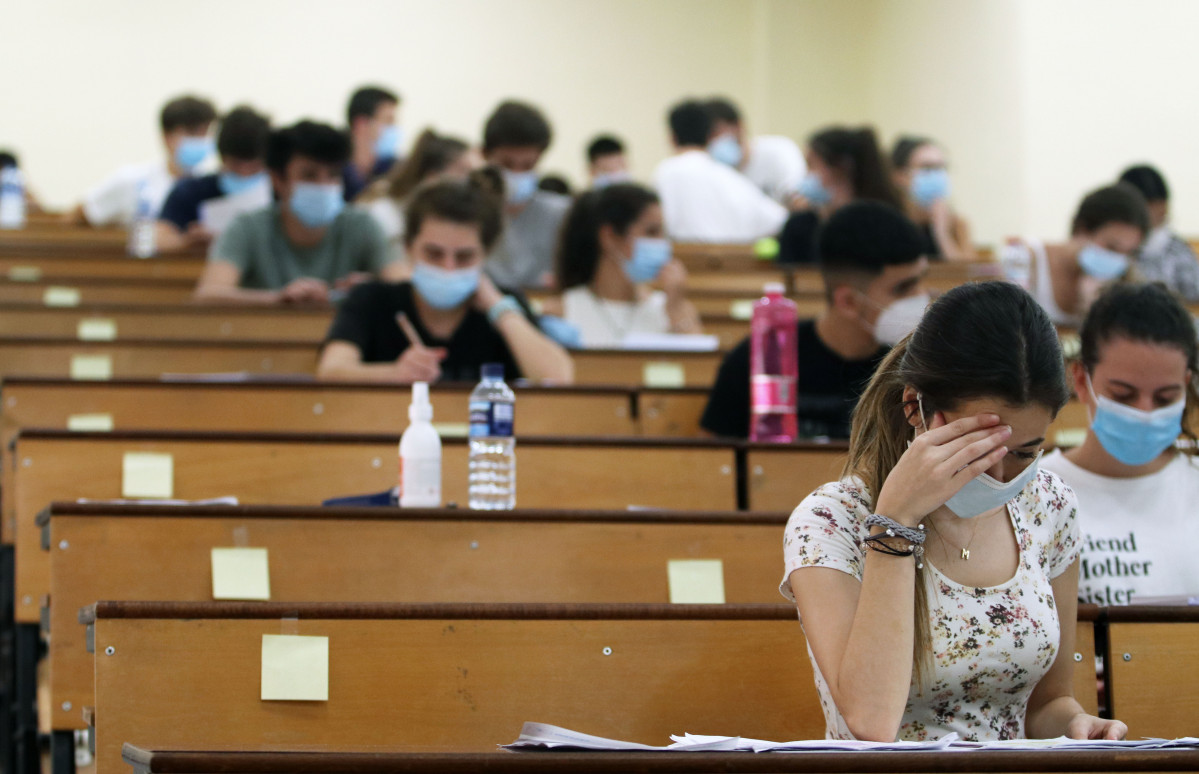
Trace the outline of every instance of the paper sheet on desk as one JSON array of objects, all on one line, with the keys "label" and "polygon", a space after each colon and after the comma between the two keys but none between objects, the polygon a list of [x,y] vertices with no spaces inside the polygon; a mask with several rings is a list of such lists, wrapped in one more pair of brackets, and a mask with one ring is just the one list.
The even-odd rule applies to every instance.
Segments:
[{"label": "paper sheet on desk", "polygon": [[1128,749],[1144,750],[1151,749],[1183,749],[1199,747],[1199,738],[1189,737],[1170,739],[1151,738],[1136,740],[1071,739],[1064,736],[1050,739],[1020,739],[985,742],[956,741],[952,746],[953,749],[1014,750],[1083,750]]},{"label": "paper sheet on desk", "polygon": [[719,340],[715,335],[693,334],[674,334],[628,333],[620,343],[620,349],[651,351],[710,352],[718,350],[719,346]]},{"label": "paper sheet on desk", "polygon": [[199,205],[199,217],[201,225],[214,236],[221,234],[238,215],[268,206],[271,202],[270,187],[266,182],[247,191],[234,195],[230,195],[208,200]]},{"label": "paper sheet on desk", "polygon": [[152,498],[142,499],[131,499],[111,498],[107,499],[79,498],[75,502],[82,504],[94,503],[99,504],[124,504],[147,505],[226,505],[235,506],[240,504],[236,496],[224,496],[215,498],[196,500],[168,499],[156,499]]}]

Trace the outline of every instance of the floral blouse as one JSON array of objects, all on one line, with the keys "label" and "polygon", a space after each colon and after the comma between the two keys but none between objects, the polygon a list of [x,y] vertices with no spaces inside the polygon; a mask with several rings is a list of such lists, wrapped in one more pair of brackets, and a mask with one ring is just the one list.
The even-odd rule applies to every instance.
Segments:
[{"label": "floral blouse", "polygon": [[[927,740],[956,731],[963,739],[985,741],[1023,737],[1026,706],[1032,691],[1054,662],[1060,642],[1060,629],[1051,582],[1079,557],[1080,544],[1075,493],[1055,474],[1043,469],[1007,507],[1020,552],[1015,576],[1001,585],[983,588],[966,587],[950,580],[926,560],[922,576],[927,584],[932,655],[922,691],[913,683],[898,734],[900,740]],[[864,538],[870,534],[864,520],[870,515],[872,498],[858,480],[845,480],[825,485],[803,500],[789,518],[784,539],[785,572],[779,591],[794,603],[789,582],[792,571],[806,567],[825,567],[840,570],[861,580],[864,566]],[[853,739],[837,708],[808,646],[825,719],[827,738]]]}]

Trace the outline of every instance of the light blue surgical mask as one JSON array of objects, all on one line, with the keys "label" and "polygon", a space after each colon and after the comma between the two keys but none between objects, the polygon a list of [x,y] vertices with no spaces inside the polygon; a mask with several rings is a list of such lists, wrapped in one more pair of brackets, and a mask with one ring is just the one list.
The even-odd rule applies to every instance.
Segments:
[{"label": "light blue surgical mask", "polygon": [[707,149],[710,155],[718,161],[732,167],[738,167],[743,159],[743,151],[740,144],[733,135],[727,133],[718,136],[709,142]]},{"label": "light blue surgical mask", "polygon": [[535,195],[538,185],[538,174],[533,170],[522,172],[516,172],[505,169],[503,173],[506,199],[509,204],[525,204]]},{"label": "light blue surgical mask", "polygon": [[383,159],[392,159],[398,157],[398,149],[403,139],[403,132],[401,127],[395,124],[391,124],[384,127],[375,142],[374,149],[376,156]]},{"label": "light blue surgical mask", "polygon": [[318,228],[330,225],[345,207],[343,186],[339,183],[324,184],[300,182],[295,184],[288,202],[288,207],[304,225],[310,228]]},{"label": "light blue surgical mask", "polygon": [[413,267],[412,283],[418,293],[428,304],[436,309],[445,310],[456,307],[466,302],[477,291],[482,267],[476,267],[454,270],[446,270],[418,261]]},{"label": "light blue surgical mask", "polygon": [[819,177],[815,172],[808,172],[801,180],[798,186],[798,193],[812,204],[817,206],[821,206],[827,204],[831,201],[831,195]]},{"label": "light blue surgical mask", "polygon": [[663,267],[672,259],[672,245],[668,239],[639,237],[635,239],[631,257],[621,265],[627,277],[635,283],[649,282],[657,278]]},{"label": "light blue surgical mask", "polygon": [[909,188],[909,192],[914,202],[921,208],[926,208],[932,205],[935,201],[948,198],[950,190],[950,180],[946,169],[922,169],[915,172]]},{"label": "light blue surgical mask", "polygon": [[615,172],[603,173],[595,175],[592,185],[593,189],[600,189],[617,184],[631,181],[632,177],[630,173],[626,171],[617,171]]},{"label": "light blue surgical mask", "polygon": [[176,164],[184,171],[189,174],[209,157],[216,150],[213,141],[208,137],[196,137],[188,136],[182,138],[175,150],[174,157]]},{"label": "light blue surgical mask", "polygon": [[1091,423],[1091,431],[1109,454],[1123,464],[1134,466],[1147,464],[1155,459],[1175,443],[1182,431],[1182,419],[1185,409],[1185,397],[1174,403],[1154,411],[1145,411],[1119,403],[1105,396],[1096,396],[1088,373],[1087,378],[1088,389],[1095,403],[1095,411]]},{"label": "light blue surgical mask", "polygon": [[1088,275],[1097,279],[1106,281],[1117,278],[1126,273],[1130,265],[1130,260],[1128,256],[1106,249],[1094,244],[1089,243],[1080,250],[1078,257],[1078,262],[1081,269]]},{"label": "light blue surgical mask", "polygon": [[269,179],[266,172],[245,176],[225,171],[219,174],[218,181],[221,192],[227,196],[237,195],[267,184]]}]

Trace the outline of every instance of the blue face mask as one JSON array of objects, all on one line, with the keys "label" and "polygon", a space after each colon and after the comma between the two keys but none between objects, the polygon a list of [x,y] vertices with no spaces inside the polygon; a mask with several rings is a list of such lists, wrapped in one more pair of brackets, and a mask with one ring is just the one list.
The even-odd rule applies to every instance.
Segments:
[{"label": "blue face mask", "polygon": [[632,256],[622,264],[626,276],[635,283],[649,282],[657,278],[662,269],[672,259],[672,246],[669,239],[637,237],[634,242]]},{"label": "blue face mask", "polygon": [[416,290],[427,303],[436,309],[445,310],[456,307],[466,302],[477,290],[480,278],[481,267],[452,270],[446,270],[418,261],[413,267],[412,283]]},{"label": "blue face mask", "polygon": [[831,195],[825,187],[817,174],[813,172],[808,172],[801,180],[798,187],[798,193],[812,204],[817,206],[821,206],[827,204],[831,201]]},{"label": "blue face mask", "polygon": [[209,137],[189,137],[183,137],[176,147],[174,156],[176,164],[188,174],[207,159],[215,150],[213,142]]},{"label": "blue face mask", "polygon": [[1106,281],[1120,277],[1127,272],[1131,261],[1127,256],[1089,243],[1082,248],[1078,255],[1079,266],[1086,274],[1097,279]]},{"label": "blue face mask", "polygon": [[516,172],[504,169],[503,174],[505,189],[506,199],[509,204],[523,204],[529,201],[536,194],[538,183],[538,177],[535,171]]},{"label": "blue face mask", "polygon": [[1185,409],[1185,397],[1175,403],[1153,411],[1144,411],[1119,403],[1104,396],[1096,397],[1088,374],[1087,379],[1088,389],[1096,405],[1094,416],[1091,421],[1091,431],[1110,455],[1125,465],[1138,466],[1151,462],[1175,443],[1182,431],[1182,419]]},{"label": "blue face mask", "polygon": [[376,156],[383,159],[387,159],[396,158],[398,154],[398,148],[403,139],[403,133],[400,126],[392,124],[384,127],[379,136],[375,142],[374,149]]},{"label": "blue face mask", "polygon": [[738,167],[743,159],[743,152],[741,146],[732,134],[722,134],[709,142],[707,149],[710,155],[718,161],[732,167]]},{"label": "blue face mask", "polygon": [[220,189],[224,195],[228,196],[240,194],[253,189],[267,184],[268,178],[266,171],[251,175],[245,176],[226,171],[219,174],[218,181]]},{"label": "blue face mask", "polygon": [[288,202],[289,209],[308,228],[317,228],[329,226],[345,207],[343,186],[339,183],[323,184],[301,182],[295,184]]},{"label": "blue face mask", "polygon": [[914,174],[910,185],[909,192],[915,203],[922,208],[926,208],[932,205],[935,201],[948,198],[950,189],[950,181],[947,171],[943,169],[921,169]]}]

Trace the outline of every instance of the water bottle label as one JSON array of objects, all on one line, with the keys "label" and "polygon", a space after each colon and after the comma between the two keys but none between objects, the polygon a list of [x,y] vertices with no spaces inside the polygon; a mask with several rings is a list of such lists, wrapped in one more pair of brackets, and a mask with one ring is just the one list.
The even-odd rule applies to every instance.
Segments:
[{"label": "water bottle label", "polygon": [[797,389],[796,380],[791,377],[768,375],[754,375],[751,379],[751,405],[753,414],[795,413],[797,404]]},{"label": "water bottle label", "polygon": [[510,403],[493,403],[486,401],[470,402],[469,411],[469,437],[509,437],[513,435],[514,415],[514,406]]}]

